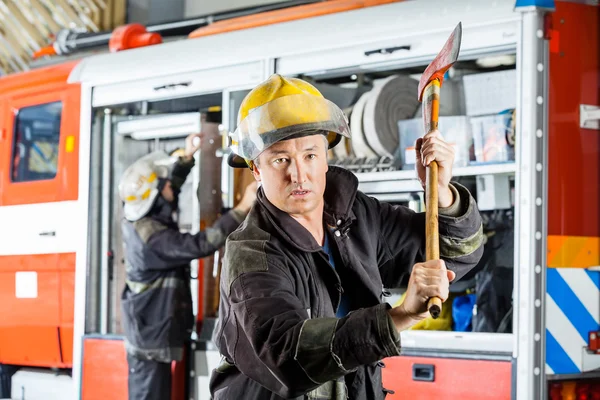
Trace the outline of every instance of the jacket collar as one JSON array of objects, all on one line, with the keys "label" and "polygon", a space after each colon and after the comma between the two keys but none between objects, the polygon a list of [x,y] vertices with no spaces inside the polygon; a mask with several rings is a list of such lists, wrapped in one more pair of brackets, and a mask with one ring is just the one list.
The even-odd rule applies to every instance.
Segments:
[{"label": "jacket collar", "polygon": [[[358,179],[350,171],[334,166],[330,166],[326,176],[326,186],[324,196],[325,203],[324,208],[324,222],[332,228],[336,227],[344,232],[356,218],[352,210],[358,187]],[[274,206],[265,196],[262,187],[257,194],[257,201],[267,211],[266,215],[279,235],[291,245],[303,251],[310,252],[320,251],[322,247],[316,242],[311,234],[298,222],[287,213]]]},{"label": "jacket collar", "polygon": [[167,226],[172,227],[177,227],[177,223],[173,219],[174,208],[172,204],[168,202],[159,194],[151,210],[148,214],[149,217],[154,219],[162,223]]}]

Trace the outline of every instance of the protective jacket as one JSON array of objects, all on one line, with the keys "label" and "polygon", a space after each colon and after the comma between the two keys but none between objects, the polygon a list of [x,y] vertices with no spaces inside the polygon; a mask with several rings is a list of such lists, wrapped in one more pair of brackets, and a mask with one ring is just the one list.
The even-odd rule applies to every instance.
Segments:
[{"label": "protective jacket", "polygon": [[[376,400],[385,398],[381,377],[382,358],[400,354],[400,338],[388,313],[389,305],[385,302],[386,288],[397,287],[414,264],[425,260],[425,214],[414,212],[406,207],[382,203],[358,191],[358,182],[352,172],[329,166],[326,184],[324,218],[326,232],[335,260],[333,269],[326,253],[309,232],[290,216],[270,203],[259,188],[257,202],[242,225],[227,240],[221,283],[220,318],[214,338],[224,360],[211,376],[211,392],[214,399],[329,399]],[[456,272],[458,280],[477,264],[482,254],[482,222],[474,200],[466,188],[453,182],[451,186],[455,200],[451,207],[439,210],[440,253],[449,268]],[[351,313],[341,318],[335,317],[343,293],[349,299]]]},{"label": "protective jacket", "polygon": [[[122,230],[125,247],[125,260],[127,271],[127,281],[123,291],[121,301],[126,348],[128,353],[138,358],[166,362],[182,359],[184,341],[189,339],[194,322],[190,284],[190,271],[189,264],[192,260],[209,256],[222,247],[228,234],[238,227],[244,216],[233,210],[223,215],[213,226],[195,234],[181,233],[172,216],[174,210],[173,205],[165,201],[160,195],[149,214],[134,223],[123,219]],[[180,159],[175,165],[171,174],[171,183],[174,193],[177,194],[194,164]]]}]

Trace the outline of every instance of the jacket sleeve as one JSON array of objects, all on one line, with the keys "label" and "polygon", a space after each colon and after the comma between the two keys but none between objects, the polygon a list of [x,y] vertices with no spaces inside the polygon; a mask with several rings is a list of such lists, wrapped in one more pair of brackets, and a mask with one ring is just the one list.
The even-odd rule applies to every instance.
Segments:
[{"label": "jacket sleeve", "polygon": [[173,191],[179,192],[191,170],[195,166],[195,161],[193,158],[189,161],[185,161],[181,156],[174,165],[172,170],[170,174],[170,178]]},{"label": "jacket sleeve", "polygon": [[241,221],[241,216],[236,211],[232,210],[225,214],[220,218],[210,227],[195,234],[182,233],[175,229],[169,228],[157,221],[148,219],[141,224],[136,224],[135,226],[142,239],[146,242],[153,252],[168,263],[169,267],[173,267],[188,263],[193,260],[211,255],[216,251],[223,246],[228,235],[236,229]]},{"label": "jacket sleeve", "polygon": [[[389,287],[395,287],[399,285],[403,275],[410,272],[414,263],[425,261],[425,213],[417,213],[403,206],[395,206],[372,199],[377,213],[375,219],[379,221],[380,246],[378,250],[380,263],[379,264],[384,286]],[[483,252],[483,234],[481,217],[475,201],[467,189],[456,182],[452,182],[451,187],[455,200],[449,208],[439,208],[439,216],[438,221],[440,256],[446,263],[447,267],[455,272],[457,281],[478,264]]]},{"label": "jacket sleeve", "polygon": [[342,318],[318,318],[310,319],[306,308],[295,294],[295,285],[286,270],[294,266],[286,266],[281,262],[266,261],[262,244],[257,244],[254,249],[247,246],[244,250],[233,249],[228,243],[222,278],[223,290],[231,307],[228,324],[237,324],[237,329],[228,331],[226,327],[220,340],[227,346],[237,368],[243,373],[271,391],[284,398],[293,398],[301,396],[329,381],[339,378],[359,366],[376,362],[383,358],[399,354],[400,338],[388,313],[389,305],[383,304],[355,311]]}]

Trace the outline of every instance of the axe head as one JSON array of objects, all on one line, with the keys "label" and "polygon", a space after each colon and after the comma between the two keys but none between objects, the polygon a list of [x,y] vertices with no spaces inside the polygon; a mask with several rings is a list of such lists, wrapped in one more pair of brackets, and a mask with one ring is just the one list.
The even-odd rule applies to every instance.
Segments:
[{"label": "axe head", "polygon": [[462,34],[462,24],[459,22],[439,53],[433,61],[428,66],[422,75],[418,88],[418,95],[419,101],[422,101],[423,92],[428,83],[436,79],[438,79],[442,83],[445,72],[456,62],[459,54]]}]

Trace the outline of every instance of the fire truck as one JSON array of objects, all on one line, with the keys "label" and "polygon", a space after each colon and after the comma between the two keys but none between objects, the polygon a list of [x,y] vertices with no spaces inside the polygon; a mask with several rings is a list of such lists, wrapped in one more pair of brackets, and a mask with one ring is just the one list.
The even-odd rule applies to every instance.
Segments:
[{"label": "fire truck", "polygon": [[[440,130],[457,147],[454,179],[471,188],[485,221],[486,251],[478,272],[453,289],[453,301],[443,305],[453,316],[443,327],[434,324],[402,333],[402,355],[384,360],[383,376],[389,399],[600,399],[600,175],[600,9],[597,1],[524,0],[456,1],[334,0],[219,22],[200,28],[181,40],[146,40],[137,28],[120,49],[67,59],[56,57],[48,65],[0,78],[0,397],[26,399],[126,399],[127,368],[121,330],[120,295],[125,279],[121,232],[122,207],[116,189],[121,172],[138,157],[160,149],[170,152],[181,147],[186,134],[204,131],[208,139],[181,193],[180,230],[194,232],[211,224],[224,209],[233,207],[250,173],[227,168],[228,132],[233,132],[240,103],[250,89],[274,73],[308,80],[348,113],[353,138],[330,153],[330,162],[355,172],[360,190],[378,199],[422,211],[423,191],[415,176],[411,145],[421,132],[416,82],[459,21],[463,30],[459,60],[448,73],[442,89]],[[218,312],[218,283],[222,252],[192,264],[192,279],[197,325],[183,363],[173,363],[173,399],[209,399],[208,379],[220,356],[210,337]],[[390,305],[400,300],[403,288],[386,288]]]}]

